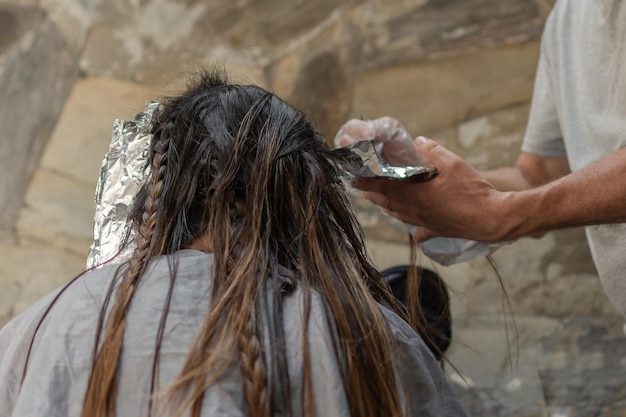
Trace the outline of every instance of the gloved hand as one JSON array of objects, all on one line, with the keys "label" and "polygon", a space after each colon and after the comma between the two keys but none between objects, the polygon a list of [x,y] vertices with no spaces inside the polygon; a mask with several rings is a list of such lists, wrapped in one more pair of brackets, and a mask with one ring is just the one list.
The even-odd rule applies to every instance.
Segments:
[{"label": "gloved hand", "polygon": [[352,119],[345,123],[339,130],[334,140],[335,146],[346,146],[359,141],[368,140],[373,140],[376,150],[382,159],[391,165],[396,166],[431,166],[427,162],[420,157],[415,147],[413,139],[399,121],[391,117],[386,116],[377,119],[364,121],[365,120]]}]

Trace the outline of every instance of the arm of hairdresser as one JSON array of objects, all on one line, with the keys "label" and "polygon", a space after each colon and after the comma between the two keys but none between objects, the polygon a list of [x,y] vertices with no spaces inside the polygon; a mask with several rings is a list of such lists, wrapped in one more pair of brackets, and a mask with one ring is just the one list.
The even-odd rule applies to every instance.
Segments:
[{"label": "arm of hairdresser", "polygon": [[476,170],[464,160],[435,141],[420,137],[414,143],[423,158],[437,167],[440,175],[426,183],[401,183],[388,180],[359,178],[353,182],[353,186],[364,191],[365,197],[383,208],[390,214],[404,222],[420,226],[414,237],[415,241],[421,242],[437,236],[450,236],[490,242],[510,240],[524,236],[561,228],[626,221],[626,148],[620,149],[581,170],[570,173],[566,160],[540,157],[525,153],[521,155],[515,167],[499,169],[482,173]]},{"label": "arm of hairdresser", "polygon": [[[415,146],[423,158],[437,167],[440,175],[426,183],[405,183],[381,179],[355,179],[353,186],[362,190],[367,198],[404,222],[421,227],[413,234],[416,241],[421,242],[437,236],[450,236],[490,242],[510,240],[527,235],[537,235],[549,230],[594,224],[626,222],[626,156],[626,147],[581,170],[571,174],[566,159],[544,158],[523,152],[514,167],[479,172],[458,156],[432,140],[420,137],[408,146]],[[353,120],[343,126],[336,139],[337,146],[369,138],[382,144],[383,159],[389,157],[397,161],[407,143],[407,134],[403,127],[393,118],[386,117],[367,122]]]}]

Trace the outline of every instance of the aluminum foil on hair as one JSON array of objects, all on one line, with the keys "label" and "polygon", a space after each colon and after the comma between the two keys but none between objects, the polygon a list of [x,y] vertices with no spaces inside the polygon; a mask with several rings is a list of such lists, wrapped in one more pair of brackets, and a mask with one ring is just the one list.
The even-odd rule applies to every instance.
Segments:
[{"label": "aluminum foil on hair", "polygon": [[87,260],[87,268],[96,267],[104,263],[121,263],[131,256],[135,248],[135,234],[130,217],[136,195],[146,181],[150,173],[149,155],[152,136],[150,132],[156,111],[159,107],[159,102],[148,102],[143,112],[137,114],[131,122],[118,119],[114,121],[112,140],[108,151],[103,160],[96,189],[95,200],[94,239]]},{"label": "aluminum foil on hair", "polygon": [[413,166],[396,166],[389,163],[382,158],[376,148],[376,146],[372,140],[364,140],[333,150],[332,153],[337,157],[335,162],[338,168],[348,177],[381,178],[411,182],[420,182],[427,181],[433,178],[437,175],[437,169],[432,165],[424,161],[416,154]]}]

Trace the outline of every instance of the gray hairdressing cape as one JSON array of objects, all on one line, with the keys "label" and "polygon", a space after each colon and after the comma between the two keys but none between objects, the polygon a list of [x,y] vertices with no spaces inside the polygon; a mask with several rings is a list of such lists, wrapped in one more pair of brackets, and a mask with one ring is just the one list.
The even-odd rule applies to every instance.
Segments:
[{"label": "gray hairdressing cape", "polygon": [[[43,322],[36,336],[24,380],[20,386],[28,348],[40,319],[59,290],[47,296],[5,325],[0,332],[0,417],[72,417],[80,415],[91,365],[95,331],[100,310],[115,268],[109,266],[85,274],[64,292]],[[119,371],[117,416],[147,417],[149,390],[156,334],[169,282],[168,258],[162,257],[151,263],[128,312],[128,323]],[[463,416],[467,415],[438,364],[419,336],[402,319],[381,306],[398,346],[392,357],[403,396],[409,397],[410,416]],[[211,256],[199,251],[186,250],[179,252],[178,271],[160,354],[159,388],[164,388],[176,378],[196,333],[206,314]],[[347,399],[343,388],[324,310],[319,299],[313,298],[309,334],[316,411],[318,416],[349,416]],[[292,408],[296,415],[300,413],[302,381],[301,333],[302,314],[300,292],[295,290],[284,298],[285,332]],[[245,416],[247,412],[241,386],[241,376],[238,368],[227,372],[219,383],[208,390],[204,399],[202,416]]]}]

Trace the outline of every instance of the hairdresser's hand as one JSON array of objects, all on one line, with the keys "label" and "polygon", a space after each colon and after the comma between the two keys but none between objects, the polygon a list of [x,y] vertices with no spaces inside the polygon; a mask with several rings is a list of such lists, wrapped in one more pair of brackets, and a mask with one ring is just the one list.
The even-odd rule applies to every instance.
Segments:
[{"label": "hairdresser's hand", "polygon": [[421,242],[437,236],[461,237],[481,241],[500,241],[503,235],[504,207],[502,203],[508,193],[498,192],[482,175],[464,160],[435,141],[420,137],[415,142],[418,152],[429,162],[438,168],[439,174],[434,180],[421,183],[405,183],[391,180],[356,178],[351,185],[365,192],[364,196],[374,203],[382,207],[384,211],[406,223],[420,226],[413,237],[416,242]]},{"label": "hairdresser's hand", "polygon": [[373,120],[365,120],[351,119],[342,126],[335,137],[335,146],[346,146],[359,141],[368,140],[373,140],[376,146],[376,150],[383,159],[390,164],[400,166],[417,165],[414,149],[413,139],[399,121],[391,117],[383,117]]}]

